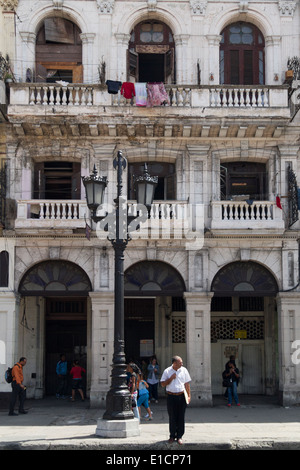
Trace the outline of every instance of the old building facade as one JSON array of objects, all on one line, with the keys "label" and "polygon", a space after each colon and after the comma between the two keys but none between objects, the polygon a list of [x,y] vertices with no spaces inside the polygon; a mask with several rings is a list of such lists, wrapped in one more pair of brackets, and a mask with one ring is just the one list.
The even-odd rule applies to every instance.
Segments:
[{"label": "old building facade", "polygon": [[[300,403],[300,369],[296,347],[300,336],[299,242],[300,224],[298,217],[299,132],[296,59],[300,54],[300,12],[297,0],[240,1],[154,0],[143,1],[103,0],[18,0],[12,7],[15,23],[15,56],[12,62],[15,82],[9,86],[8,122],[6,142],[7,181],[5,225],[1,242],[1,299],[0,322],[5,359],[2,370],[22,355],[27,356],[26,377],[29,396],[38,398],[55,393],[55,365],[61,352],[65,352],[69,361],[76,357],[87,369],[85,389],[92,406],[103,406],[109,385],[113,346],[114,271],[113,266],[114,252],[105,232],[91,221],[81,177],[90,174],[95,164],[99,174],[107,177],[106,203],[112,207],[116,191],[116,174],[112,162],[119,149],[127,159],[123,187],[130,212],[136,210],[133,176],[140,174],[146,162],[150,173],[159,179],[149,218],[134,232],[125,252],[125,348],[127,357],[142,361],[155,353],[162,368],[168,365],[173,354],[181,354],[192,376],[192,405],[211,405],[213,394],[222,394],[221,373],[230,355],[235,355],[241,374],[240,393],[278,396],[282,404]],[[8,392],[8,385],[1,381],[0,392]],[[165,95],[150,95],[160,89]]]}]

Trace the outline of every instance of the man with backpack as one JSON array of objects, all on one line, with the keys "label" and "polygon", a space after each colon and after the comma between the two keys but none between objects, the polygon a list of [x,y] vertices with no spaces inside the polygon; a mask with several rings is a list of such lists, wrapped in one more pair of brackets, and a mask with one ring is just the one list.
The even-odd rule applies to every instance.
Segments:
[{"label": "man with backpack", "polygon": [[24,410],[24,404],[26,397],[26,388],[23,383],[24,378],[23,377],[23,368],[26,364],[27,360],[25,357],[21,357],[18,363],[16,363],[12,369],[12,382],[11,384],[12,388],[12,392],[10,401],[9,414],[11,416],[15,416],[18,414],[13,411],[16,403],[18,397],[19,399],[19,414],[25,414],[28,412]]}]

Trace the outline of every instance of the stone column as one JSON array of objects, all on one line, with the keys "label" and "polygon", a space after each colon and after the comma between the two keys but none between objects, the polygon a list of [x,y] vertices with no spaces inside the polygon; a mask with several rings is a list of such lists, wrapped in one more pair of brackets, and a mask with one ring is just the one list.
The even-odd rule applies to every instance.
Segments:
[{"label": "stone column", "polygon": [[91,380],[90,403],[91,407],[98,408],[105,408],[106,399],[106,395],[110,387],[110,377],[113,351],[114,329],[114,293],[110,292],[90,292],[92,316],[91,323],[91,333],[92,337],[91,344]]},{"label": "stone column", "polygon": [[192,379],[191,388],[192,399],[191,406],[205,406],[212,405],[211,377],[211,348],[210,321],[211,299],[214,293],[200,292],[185,292],[184,296],[186,303],[186,313],[187,329],[186,333],[187,349],[187,367],[190,373]]},{"label": "stone column", "polygon": [[290,406],[300,403],[300,320],[299,316],[300,292],[292,291],[288,292],[279,292],[277,296],[278,324],[278,339],[279,361],[279,390],[281,401],[283,406]]}]

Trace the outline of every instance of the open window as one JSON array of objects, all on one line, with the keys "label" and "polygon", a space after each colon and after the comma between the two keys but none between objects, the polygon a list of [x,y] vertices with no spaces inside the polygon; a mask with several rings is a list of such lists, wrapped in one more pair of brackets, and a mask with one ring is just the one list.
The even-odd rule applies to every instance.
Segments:
[{"label": "open window", "polygon": [[267,180],[266,165],[262,163],[248,162],[232,162],[228,163],[222,163],[220,168],[221,182],[221,200],[268,200],[267,189]]},{"label": "open window", "polygon": [[68,200],[75,199],[79,200],[81,196],[80,192],[81,188],[81,182],[80,177],[81,171],[81,167],[80,163],[68,162],[56,162],[50,161],[48,162],[40,162],[35,164],[34,171],[34,191],[33,198],[36,199],[61,200]]},{"label": "open window", "polygon": [[257,27],[252,24],[243,22],[239,22],[227,26],[221,33],[222,38],[220,45],[220,84],[243,85],[261,85],[265,83],[264,42],[264,37]]},{"label": "open window", "polygon": [[73,23],[61,17],[52,17],[45,19],[37,35],[36,44],[36,69],[35,78],[37,82],[43,82],[52,83],[58,81],[64,81],[70,83],[82,83],[83,79],[82,58],[82,44],[80,36],[80,29]]},{"label": "open window", "polygon": [[138,24],[131,33],[128,52],[127,69],[127,77],[128,81],[139,82],[154,82],[175,83],[175,45],[173,36],[169,27],[163,23],[155,20],[150,20]]},{"label": "open window", "polygon": [[[176,180],[175,165],[170,163],[151,162],[147,162],[147,167],[150,174],[154,176],[158,176],[158,184],[155,190],[154,196],[154,200],[176,200]],[[144,169],[144,163],[138,162],[140,163],[130,163],[128,169],[128,198],[134,200],[136,199],[136,195],[134,189],[134,175],[139,176],[143,175]]]}]

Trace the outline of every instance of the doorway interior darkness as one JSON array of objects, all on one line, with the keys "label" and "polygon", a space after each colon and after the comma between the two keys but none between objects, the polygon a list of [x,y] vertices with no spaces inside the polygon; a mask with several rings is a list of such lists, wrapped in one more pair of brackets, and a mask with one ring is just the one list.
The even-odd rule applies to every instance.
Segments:
[{"label": "doorway interior darkness", "polygon": [[[154,323],[155,299],[151,298],[152,299],[147,298],[133,299],[127,298],[124,302],[124,316],[125,318],[124,325],[125,349],[126,361],[135,360],[140,362],[143,358],[148,359],[154,352]],[[144,340],[148,340],[149,342],[150,353],[144,354],[146,342],[140,343]],[[153,345],[153,351],[151,354],[151,340]]]},{"label": "doorway interior darkness", "polygon": [[[86,298],[46,298],[46,347],[45,376],[45,389],[46,395],[55,395],[57,386],[56,369],[56,365],[60,358],[60,354],[65,353],[68,364],[68,393],[71,393],[71,380],[69,373],[72,366],[73,360],[78,359],[81,366],[86,369],[87,359],[87,332],[86,309]],[[86,374],[83,378],[84,391],[86,388]]]},{"label": "doorway interior darkness", "polygon": [[164,70],[164,54],[139,54],[139,82],[164,82],[165,77]]}]

